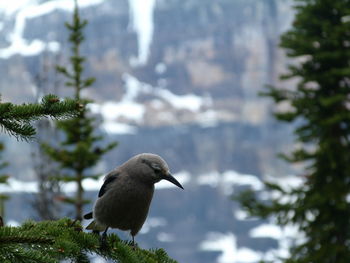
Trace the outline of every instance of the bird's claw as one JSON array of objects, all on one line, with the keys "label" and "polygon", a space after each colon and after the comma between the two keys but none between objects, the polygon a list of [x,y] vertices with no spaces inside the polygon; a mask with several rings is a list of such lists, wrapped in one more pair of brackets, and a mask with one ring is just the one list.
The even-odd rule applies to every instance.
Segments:
[{"label": "bird's claw", "polygon": [[130,245],[134,251],[135,250],[139,247],[138,246],[134,239],[134,236],[132,236],[132,240]]}]

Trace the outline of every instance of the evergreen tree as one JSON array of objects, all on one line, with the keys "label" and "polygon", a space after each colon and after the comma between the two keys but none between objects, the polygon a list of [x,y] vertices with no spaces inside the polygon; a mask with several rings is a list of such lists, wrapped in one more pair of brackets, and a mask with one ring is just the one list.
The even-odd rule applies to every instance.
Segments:
[{"label": "evergreen tree", "polygon": [[[0,193],[0,218],[4,219],[5,213],[5,201],[9,198],[8,195],[4,194],[5,193]],[[4,150],[4,146],[5,147],[3,143],[0,143],[0,170],[2,170],[8,166],[8,163],[2,160],[2,154]],[[6,174],[0,174],[0,184],[6,184],[9,176]]]},{"label": "evergreen tree", "polygon": [[288,161],[292,163],[300,162],[305,164],[305,184],[291,190],[287,190],[279,185],[268,183],[267,187],[277,192],[282,196],[291,198],[278,198],[265,202],[260,201],[254,193],[249,191],[242,193],[239,198],[242,204],[252,215],[264,217],[275,216],[280,225],[295,224],[304,235],[305,239],[297,241],[291,252],[291,257],[283,262],[314,263],[346,263],[350,261],[350,128],[350,0],[297,0],[295,20],[291,29],[281,37],[281,46],[286,49],[288,56],[292,58],[300,58],[297,63],[290,65],[288,73],[281,78],[285,79],[298,78],[298,84],[294,90],[270,87],[265,95],[270,96],[277,103],[286,102],[291,105],[291,110],[284,112],[277,112],[276,117],[280,120],[288,122],[294,122],[298,125],[295,131],[297,141],[301,146],[289,156],[282,156]]},{"label": "evergreen tree", "polygon": [[38,222],[28,221],[19,227],[0,226],[0,262],[7,263],[57,263],[65,260],[71,262],[90,262],[90,258],[97,255],[106,259],[110,259],[114,262],[125,263],[176,263],[176,261],[169,258],[165,251],[162,249],[145,250],[131,246],[128,242],[122,241],[114,234],[110,234],[107,238],[108,246],[101,250],[99,236],[95,234],[85,233],[82,231],[82,227],[79,223],[65,218],[57,221],[46,221]]},{"label": "evergreen tree", "polygon": [[65,197],[62,201],[75,206],[75,218],[82,221],[83,207],[89,200],[84,199],[84,189],[82,184],[84,179],[90,178],[97,179],[100,175],[92,175],[88,173],[100,160],[103,154],[109,151],[116,146],[116,143],[111,143],[104,147],[97,146],[97,143],[104,138],[94,134],[94,123],[95,119],[89,115],[89,111],[87,105],[92,101],[82,97],[81,94],[83,90],[91,86],[96,79],[90,78],[83,79],[84,63],[85,59],[80,53],[80,48],[81,44],[84,40],[83,30],[87,23],[87,21],[80,18],[78,7],[76,1],[73,16],[73,21],[65,24],[70,32],[69,40],[72,45],[72,54],[70,58],[71,70],[65,67],[59,66],[56,69],[67,78],[66,86],[73,88],[74,92],[74,98],[80,101],[83,105],[79,115],[71,119],[58,122],[57,127],[63,131],[65,135],[65,139],[57,146],[44,145],[46,152],[53,160],[57,161],[66,173],[58,175],[58,179],[63,182],[75,182],[77,186],[76,194],[73,198]]}]

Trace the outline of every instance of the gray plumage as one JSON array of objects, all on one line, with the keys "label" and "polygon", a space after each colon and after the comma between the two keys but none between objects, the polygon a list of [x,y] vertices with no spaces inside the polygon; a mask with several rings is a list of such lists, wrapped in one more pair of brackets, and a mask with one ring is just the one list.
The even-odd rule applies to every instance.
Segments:
[{"label": "gray plumage", "polygon": [[124,230],[129,230],[134,240],[134,236],[138,233],[145,221],[147,216],[154,191],[154,184],[163,179],[170,181],[179,187],[183,189],[182,185],[171,175],[167,163],[158,155],[148,153],[144,153],[135,156],[106,175],[104,183],[99,191],[98,198],[94,206],[93,212],[85,215],[84,218],[89,219],[93,217],[94,221],[87,226],[87,229],[106,232],[109,227]]}]

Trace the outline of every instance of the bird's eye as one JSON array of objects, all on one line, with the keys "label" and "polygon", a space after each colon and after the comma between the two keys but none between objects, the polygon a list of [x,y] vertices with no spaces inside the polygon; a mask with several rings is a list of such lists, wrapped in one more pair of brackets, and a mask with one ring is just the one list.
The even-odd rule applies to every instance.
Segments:
[{"label": "bird's eye", "polygon": [[161,168],[158,164],[152,163],[151,166],[154,170],[156,173],[157,173],[161,172]]}]

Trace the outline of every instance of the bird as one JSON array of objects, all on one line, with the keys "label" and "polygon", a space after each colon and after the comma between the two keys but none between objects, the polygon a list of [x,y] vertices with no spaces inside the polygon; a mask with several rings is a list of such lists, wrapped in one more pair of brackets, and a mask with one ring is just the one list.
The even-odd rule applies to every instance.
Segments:
[{"label": "bird", "polygon": [[150,153],[142,153],[135,156],[113,170],[104,177],[104,182],[99,191],[98,196],[93,208],[93,211],[84,215],[84,219],[94,219],[85,229],[92,230],[99,233],[103,231],[102,240],[106,240],[108,228],[119,229],[125,231],[130,231],[132,239],[132,245],[135,246],[135,237],[142,227],[147,217],[154,192],[155,184],[162,180],[166,180],[174,184],[180,188],[184,189],[182,185],[171,174],[167,163],[158,155]]}]

